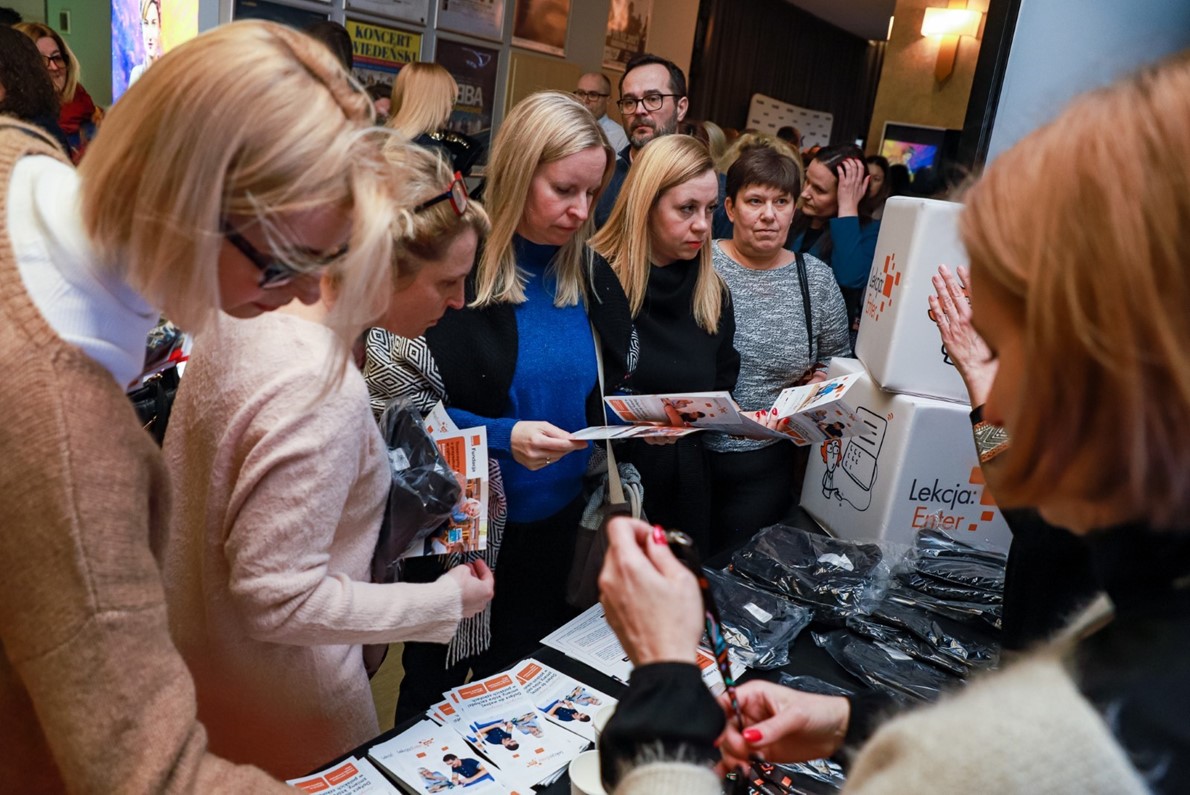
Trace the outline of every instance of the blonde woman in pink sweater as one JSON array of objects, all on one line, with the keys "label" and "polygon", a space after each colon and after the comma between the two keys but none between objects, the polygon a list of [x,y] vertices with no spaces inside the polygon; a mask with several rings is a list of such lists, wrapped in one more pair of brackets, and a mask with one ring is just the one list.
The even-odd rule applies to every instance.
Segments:
[{"label": "blonde woman in pink sweater", "polygon": [[[338,275],[333,268],[321,279],[322,300],[310,305],[293,304],[250,321],[226,320],[214,333],[199,338],[177,398],[164,448],[173,479],[177,519],[162,556],[173,636],[195,677],[199,714],[208,729],[212,748],[232,759],[249,761],[283,778],[300,775],[375,736],[379,732],[361,646],[411,640],[447,643],[461,619],[481,611],[493,594],[493,575],[481,561],[457,567],[430,584],[371,583],[368,578],[391,479],[386,445],[373,418],[364,381],[355,366],[328,383],[335,339],[323,322],[335,301]],[[411,207],[397,218],[392,303],[378,324],[404,336],[417,337],[450,306],[462,306],[463,285],[488,222],[482,207],[465,200],[446,165],[417,147],[397,146],[386,152]]]}]

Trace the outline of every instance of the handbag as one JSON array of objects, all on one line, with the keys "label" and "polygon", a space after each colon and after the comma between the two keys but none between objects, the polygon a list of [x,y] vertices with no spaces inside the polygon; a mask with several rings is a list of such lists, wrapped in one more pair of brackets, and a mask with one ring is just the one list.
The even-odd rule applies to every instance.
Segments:
[{"label": "handbag", "polygon": [[[638,471],[632,464],[617,462],[611,443],[608,439],[605,443],[605,456],[601,458],[598,447],[588,468],[588,494],[577,532],[574,554],[567,581],[567,603],[582,611],[599,600],[598,578],[607,550],[606,522],[616,516],[626,516],[643,520],[643,485]],[[596,355],[600,395],[604,393],[603,363],[599,335],[592,326]]]}]

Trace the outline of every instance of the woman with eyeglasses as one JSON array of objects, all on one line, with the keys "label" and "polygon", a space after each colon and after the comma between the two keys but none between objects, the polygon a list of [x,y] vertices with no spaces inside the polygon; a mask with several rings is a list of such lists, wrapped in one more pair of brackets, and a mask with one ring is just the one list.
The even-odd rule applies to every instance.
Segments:
[{"label": "woman with eyeglasses", "polygon": [[[324,321],[341,299],[339,287],[346,275],[333,264],[318,269],[321,299],[306,306],[296,303],[249,321],[229,319],[198,340],[175,404],[165,443],[165,458],[173,479],[177,516],[161,558],[174,639],[195,677],[199,713],[215,750],[230,758],[252,762],[283,778],[299,775],[359,745],[379,733],[361,646],[414,640],[442,644],[451,638],[460,620],[482,610],[492,596],[492,575],[483,563],[458,566],[426,584],[369,582],[391,480],[387,446],[372,416],[366,385],[355,365],[327,383],[326,364],[337,344]],[[397,334],[419,336],[450,307],[462,307],[464,282],[488,219],[478,203],[458,207],[451,193],[452,173],[435,155],[408,144],[386,147],[393,180],[412,207],[396,215],[389,307],[376,324]],[[299,276],[277,262],[276,278],[312,279],[306,267]]]},{"label": "woman with eyeglasses", "polygon": [[485,652],[448,666],[446,650],[417,643],[406,644],[403,662],[406,670],[397,710],[397,720],[423,712],[444,689],[463,683],[469,668],[478,676],[494,673],[532,650],[543,636],[573,615],[566,602],[566,584],[582,507],[581,493],[590,452],[586,442],[573,440],[570,433],[603,421],[593,327],[601,336],[605,381],[614,388],[624,376],[631,325],[619,283],[609,269],[590,264],[583,246],[592,229],[591,210],[609,175],[613,154],[593,116],[569,94],[541,91],[516,104],[500,128],[488,168],[487,204],[493,228],[467,287],[465,308],[450,310],[426,335],[419,376],[443,394],[449,415],[460,428],[485,426],[490,455],[498,462],[506,497],[507,519],[499,546],[496,588],[490,619],[490,644]]},{"label": "woman with eyeglasses", "polygon": [[[157,792],[174,789],[288,792],[257,769],[235,766],[208,753],[206,734],[196,716],[193,680],[169,636],[165,597],[154,552],[162,552],[169,519],[169,480],[158,449],[139,424],[123,390],[142,374],[145,338],[162,313],[191,333],[211,328],[220,316],[252,317],[293,300],[315,301],[319,283],[307,271],[341,250],[339,300],[326,324],[337,332],[327,369],[345,358],[362,324],[383,311],[394,208],[387,165],[366,133],[371,127],[370,103],[325,49],[288,28],[258,21],[223,25],[180,46],[123,97],[77,172],[37,128],[6,121],[0,132],[0,182],[5,200],[0,299],[0,402],[5,420],[0,435],[0,560],[6,573],[0,580],[0,771],[30,791]],[[220,231],[223,220],[265,258],[302,270],[285,285],[270,279]]]},{"label": "woman with eyeglasses", "polygon": [[23,22],[13,26],[33,40],[40,52],[60,102],[58,125],[67,139],[72,160],[79,162],[90,138],[94,136],[96,126],[103,115],[80,82],[80,68],[78,60],[59,34],[47,25],[35,22]]},{"label": "woman with eyeglasses", "polygon": [[[706,147],[688,135],[668,135],[656,138],[640,151],[608,220],[589,245],[618,275],[629,302],[639,340],[639,364],[623,388],[637,394],[683,393],[734,390],[741,360],[733,345],[735,330],[734,310],[727,286],[714,268],[710,246],[711,218],[718,204],[718,178]],[[688,533],[705,555],[710,547],[712,501],[709,457],[702,434],[693,434],[666,446],[635,440],[626,442],[627,458],[639,469],[644,490],[644,511],[650,521]]]}]

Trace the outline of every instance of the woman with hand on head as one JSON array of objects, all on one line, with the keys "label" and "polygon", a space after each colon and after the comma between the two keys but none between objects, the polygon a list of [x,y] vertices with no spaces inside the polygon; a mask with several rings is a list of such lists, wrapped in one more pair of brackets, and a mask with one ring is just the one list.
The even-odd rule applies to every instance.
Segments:
[{"label": "woman with hand on head", "polygon": [[[659,137],[642,149],[628,176],[607,222],[589,245],[609,264],[621,281],[635,321],[640,351],[638,364],[623,389],[638,394],[727,391],[734,389],[741,361],[733,345],[735,321],[729,290],[713,266],[710,245],[711,218],[718,202],[718,179],[706,147],[690,136],[674,135]],[[644,488],[644,513],[653,521],[689,533],[704,554],[710,547],[711,491],[710,465],[702,434],[692,434],[667,445],[628,441],[626,458],[638,468]]]},{"label": "woman with hand on head", "polygon": [[[347,273],[332,265],[311,289],[317,300],[306,306],[295,304],[249,322],[231,319],[198,339],[175,403],[165,442],[178,516],[162,555],[172,633],[195,678],[199,711],[214,749],[233,759],[250,760],[282,778],[296,776],[365,742],[379,732],[361,645],[413,640],[446,643],[461,620],[482,610],[492,596],[492,574],[482,562],[455,567],[430,584],[370,583],[370,574],[392,478],[386,443],[372,417],[366,386],[355,365],[327,381],[327,363],[342,353],[325,321],[342,299]],[[407,207],[396,216],[388,308],[377,323],[397,333],[419,336],[449,308],[463,306],[463,284],[488,221],[478,204],[437,200],[452,190],[452,171],[433,154],[406,144],[384,148]]]},{"label": "woman with hand on head", "polygon": [[403,660],[407,672],[398,703],[397,720],[423,712],[444,690],[464,682],[468,669],[485,676],[512,663],[573,613],[566,603],[566,582],[582,507],[582,487],[590,452],[586,442],[571,439],[570,433],[603,421],[592,326],[601,337],[605,381],[614,389],[623,380],[632,325],[616,275],[604,264],[590,261],[585,250],[595,200],[606,184],[614,156],[593,116],[570,95],[541,91],[516,104],[500,128],[487,171],[487,205],[493,228],[466,289],[466,307],[449,311],[425,336],[428,355],[419,356],[420,376],[444,395],[448,413],[460,428],[485,426],[490,455],[498,462],[507,501],[507,521],[499,547],[499,573],[490,618],[490,645],[484,653],[448,666],[444,648],[407,643]]},{"label": "woman with hand on head", "polygon": [[799,206],[790,229],[787,247],[794,251],[809,254],[830,265],[842,290],[854,334],[858,327],[860,307],[874,257],[880,224],[872,215],[873,200],[868,196],[869,178],[862,151],[852,144],[836,144],[819,149],[807,167]]},{"label": "woman with hand on head", "polygon": [[[1012,444],[997,460],[996,498],[1001,507],[1035,506],[1044,519],[1083,538],[1108,597],[1078,616],[1052,642],[934,704],[897,716],[877,729],[858,750],[848,774],[847,792],[954,792],[978,790],[1011,793],[1181,793],[1190,789],[1190,732],[1183,707],[1190,699],[1190,532],[1186,517],[1190,509],[1190,317],[1184,310],[1190,294],[1184,263],[1190,205],[1184,172],[1167,167],[1190,159],[1190,56],[1183,54],[1115,85],[1090,93],[995,160],[967,195],[960,233],[971,259],[972,323],[998,363],[983,409],[987,421],[1006,428]],[[852,751],[876,722],[839,697],[815,697],[766,683],[748,683],[738,689],[744,732],[730,719],[719,737],[724,712],[711,704],[690,660],[700,633],[692,578],[643,524],[617,519],[601,581],[607,614],[637,667],[627,694],[602,735],[605,783],[621,795],[663,791],[679,781],[688,794],[720,792],[720,780],[707,768],[666,759],[712,759],[716,742],[728,767],[758,755],[776,763]],[[1085,154],[1122,148],[1139,158],[1134,170],[1107,173]],[[657,664],[683,661],[665,677],[654,676]],[[667,709],[649,713],[661,694]]]},{"label": "woman with hand on head", "polygon": [[22,22],[14,26],[34,42],[40,52],[60,102],[60,107],[57,122],[69,145],[68,152],[75,163],[79,162],[90,138],[94,135],[96,125],[103,115],[80,82],[80,65],[74,54],[59,34],[47,25],[35,22]]},{"label": "woman with hand on head", "polygon": [[[726,211],[733,224],[733,238],[712,243],[713,265],[730,289],[736,325],[734,345],[740,356],[740,372],[732,397],[745,409],[764,411],[761,421],[776,422],[766,413],[784,388],[823,380],[831,357],[847,355],[850,349],[847,318],[842,296],[829,267],[811,255],[796,254],[783,247],[793,216],[795,199],[800,191],[800,170],[794,160],[777,148],[759,144],[743,148],[727,173]],[[755,531],[780,521],[792,508],[804,475],[808,449],[778,440],[756,441],[716,434],[707,437],[712,476],[712,553],[742,542]]]},{"label": "woman with hand on head", "polygon": [[354,332],[373,310],[361,297],[378,295],[387,274],[394,201],[379,149],[362,135],[371,124],[369,101],[323,48],[291,29],[263,22],[239,22],[219,27],[178,47],[120,101],[77,172],[36,127],[0,128],[0,180],[5,196],[5,240],[0,261],[7,287],[0,292],[0,402],[7,420],[2,431],[0,556],[7,574],[0,581],[0,688],[0,769],[31,791],[158,792],[169,790],[288,791],[257,769],[236,767],[207,753],[206,733],[196,718],[193,681],[170,639],[161,577],[153,553],[161,550],[168,521],[169,483],[157,446],[141,428],[123,390],[143,372],[145,338],[162,313],[191,333],[210,328],[220,314],[249,317],[293,300],[316,300],[318,266],[341,254],[343,302],[327,321],[340,335],[344,358]]}]

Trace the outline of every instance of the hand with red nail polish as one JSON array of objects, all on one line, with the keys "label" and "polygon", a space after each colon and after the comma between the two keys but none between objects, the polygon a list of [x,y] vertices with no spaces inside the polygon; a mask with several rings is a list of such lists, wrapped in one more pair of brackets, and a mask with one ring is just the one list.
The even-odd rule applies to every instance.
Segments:
[{"label": "hand with red nail polish", "polygon": [[599,579],[601,598],[607,619],[633,663],[638,666],[658,662],[681,662],[694,664],[697,644],[703,633],[703,617],[701,595],[694,574],[670,551],[664,529],[636,520],[620,517],[609,522],[607,529],[608,548]]},{"label": "hand with red nail polish", "polygon": [[[845,698],[806,693],[765,681],[751,681],[737,688],[737,696],[746,727],[741,734],[733,720],[729,720],[718,745],[723,756],[722,769],[728,769],[758,755],[771,762],[798,762],[830,756],[843,744],[850,716],[850,704]],[[733,714],[725,693],[719,700],[727,715]]]}]

